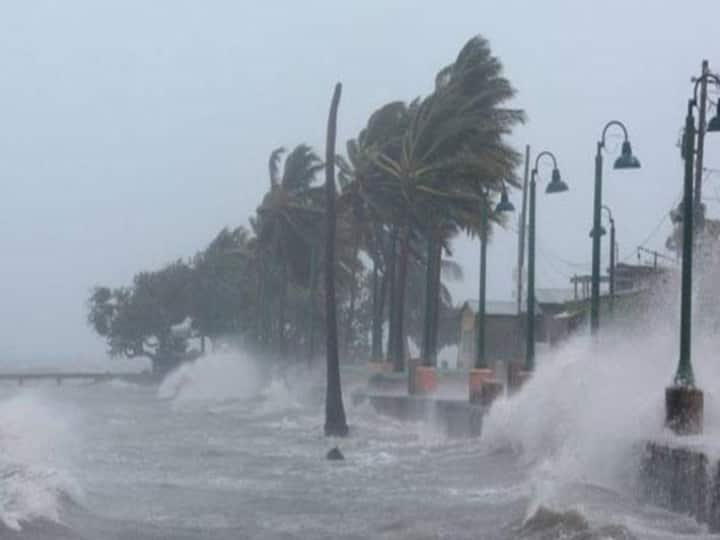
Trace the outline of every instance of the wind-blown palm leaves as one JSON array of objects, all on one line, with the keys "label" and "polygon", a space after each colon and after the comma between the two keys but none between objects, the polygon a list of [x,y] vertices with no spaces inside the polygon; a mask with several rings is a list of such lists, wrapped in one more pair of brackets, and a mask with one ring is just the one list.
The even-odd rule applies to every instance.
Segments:
[{"label": "wind-blown palm leaves", "polygon": [[[399,312],[390,351],[397,367],[403,365],[397,360],[403,353],[403,315],[407,268],[411,235],[420,231],[428,240],[428,252],[436,252],[427,261],[438,261],[437,252],[457,230],[477,232],[480,225],[478,208],[480,204],[487,204],[486,190],[498,192],[504,181],[514,182],[514,170],[521,156],[503,140],[513,126],[525,118],[521,111],[500,106],[515,95],[512,86],[501,74],[501,64],[491,53],[487,42],[482,37],[474,37],[464,46],[454,63],[441,70],[436,78],[436,91],[423,99],[417,99],[405,107],[391,106],[397,120],[404,128],[400,137],[390,137],[387,144],[377,149],[372,158],[374,163],[384,174],[380,176],[373,189],[375,206],[387,208],[383,214],[390,216],[391,225],[398,229],[399,247],[395,303]],[[434,311],[431,291],[437,291],[439,272],[432,269],[426,274],[434,283],[428,287],[429,317]]]},{"label": "wind-blown palm leaves", "polygon": [[265,322],[262,338],[267,344],[276,340],[281,354],[285,353],[286,309],[289,282],[298,282],[298,276],[307,275],[310,264],[311,246],[318,241],[321,229],[323,213],[320,206],[321,189],[312,186],[317,174],[323,167],[321,160],[307,145],[300,144],[285,157],[281,172],[280,162],[285,151],[282,147],[272,151],[269,161],[269,172],[270,188],[257,211],[257,217],[252,223],[257,238],[260,282],[262,318]]}]

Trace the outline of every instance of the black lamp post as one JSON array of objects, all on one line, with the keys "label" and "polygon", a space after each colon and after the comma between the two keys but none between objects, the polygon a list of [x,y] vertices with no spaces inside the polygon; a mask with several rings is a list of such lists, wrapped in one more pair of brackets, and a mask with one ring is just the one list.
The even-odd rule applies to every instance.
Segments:
[{"label": "black lamp post", "polygon": [[557,165],[557,160],[551,152],[544,151],[537,155],[531,175],[529,205],[528,230],[528,268],[527,291],[526,346],[525,372],[532,372],[534,368],[535,344],[535,239],[536,181],[540,158],[547,157],[552,158],[553,166],[552,176],[545,193],[551,194],[563,192],[568,190],[567,184],[562,180]]},{"label": "black lamp post", "polygon": [[[614,169],[636,169],[641,167],[639,160],[633,155],[631,145],[628,138],[628,131],[622,122],[614,120],[604,126],[601,138],[597,145],[597,149],[595,161],[595,179],[593,213],[593,225],[592,230],[600,230],[601,224],[602,192],[602,168],[603,162],[602,151],[605,147],[605,140],[608,129],[613,126],[617,126],[621,128],[624,134],[624,141],[622,145],[621,154],[615,161]],[[591,333],[596,334],[599,327],[600,268],[600,235],[593,235],[592,250],[591,311],[590,315],[591,323]]]},{"label": "black lamp post", "polygon": [[[695,82],[693,97],[688,102],[683,142],[684,175],[682,213],[683,236],[682,253],[681,302],[680,354],[673,386],[666,388],[666,425],[680,435],[702,433],[704,400],[702,391],[696,387],[691,361],[692,301],[692,273],[695,211],[693,192],[693,168],[695,156],[695,138],[697,134],[693,110],[698,104],[697,94],[699,84],[712,80],[720,86],[720,78],[706,71]],[[707,132],[720,132],[720,109],[715,117],[708,123]]]}]

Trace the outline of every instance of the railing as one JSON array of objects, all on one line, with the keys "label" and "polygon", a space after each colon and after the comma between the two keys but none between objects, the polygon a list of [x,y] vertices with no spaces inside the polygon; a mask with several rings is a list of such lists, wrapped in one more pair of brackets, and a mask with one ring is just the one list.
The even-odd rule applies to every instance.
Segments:
[{"label": "railing", "polygon": [[139,384],[146,384],[154,381],[152,374],[147,372],[137,373],[95,372],[12,372],[4,373],[0,372],[0,381],[15,381],[22,386],[26,381],[53,380],[60,386],[65,379],[76,380],[89,380],[96,383],[117,380]]}]

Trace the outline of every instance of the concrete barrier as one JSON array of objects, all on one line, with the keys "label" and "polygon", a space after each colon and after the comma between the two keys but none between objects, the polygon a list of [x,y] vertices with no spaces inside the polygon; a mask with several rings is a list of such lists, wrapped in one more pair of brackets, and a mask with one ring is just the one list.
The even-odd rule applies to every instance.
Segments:
[{"label": "concrete barrier", "polygon": [[720,452],[712,456],[699,442],[695,444],[682,441],[659,441],[646,443],[640,474],[640,488],[642,498],[655,505],[668,510],[693,516],[700,522],[708,525],[711,532],[720,532],[720,477],[718,464]]}]

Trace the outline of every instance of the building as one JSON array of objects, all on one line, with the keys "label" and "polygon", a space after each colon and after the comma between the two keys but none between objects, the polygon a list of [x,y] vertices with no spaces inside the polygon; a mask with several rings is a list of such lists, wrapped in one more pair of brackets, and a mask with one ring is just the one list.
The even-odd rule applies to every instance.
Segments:
[{"label": "building", "polygon": [[[525,352],[527,315],[523,304],[519,314],[517,301],[488,301],[486,305],[486,356],[491,365],[500,362],[507,364],[514,362],[524,362]],[[570,303],[574,291],[561,289],[539,289],[536,293],[535,320],[536,341],[539,348],[552,346],[566,337],[580,326],[584,318],[584,309],[573,309]],[[460,307],[460,330],[457,365],[458,369],[470,369],[474,364],[477,338],[475,326],[478,307],[478,300],[468,300]]]}]

